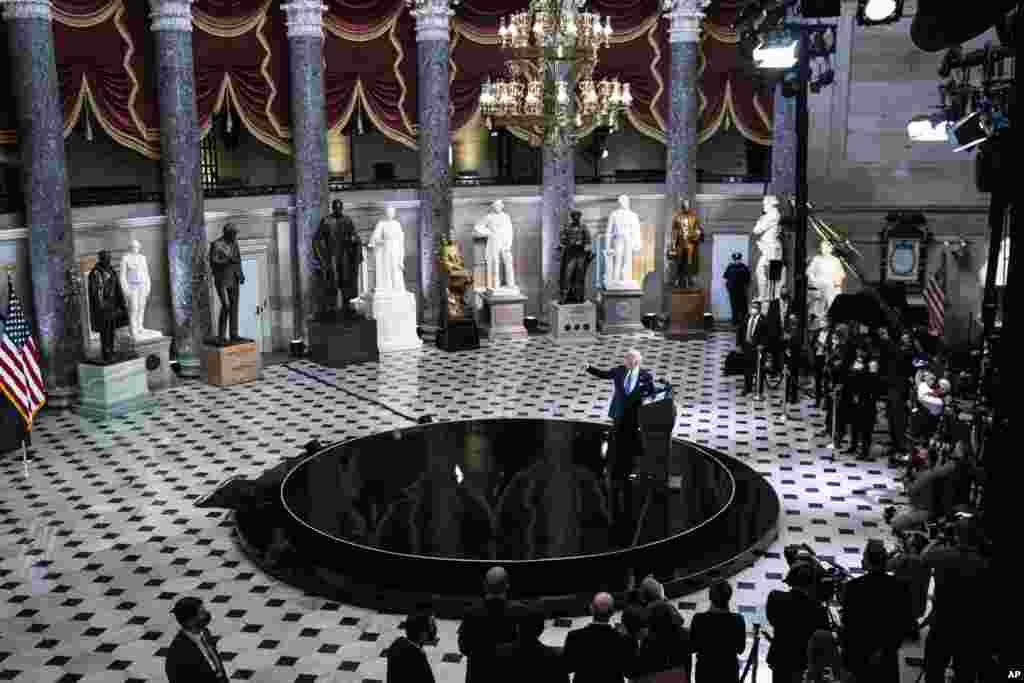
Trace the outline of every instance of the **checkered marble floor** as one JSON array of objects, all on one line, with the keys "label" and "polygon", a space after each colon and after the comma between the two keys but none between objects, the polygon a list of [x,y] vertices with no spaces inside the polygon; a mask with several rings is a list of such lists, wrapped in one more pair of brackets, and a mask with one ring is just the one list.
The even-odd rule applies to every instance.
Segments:
[{"label": "checkered marble floor", "polygon": [[[313,438],[337,440],[408,425],[410,421],[358,398],[360,393],[412,417],[431,413],[437,420],[492,416],[560,417],[604,421],[610,387],[581,373],[584,363],[611,367],[630,346],[644,353],[644,365],[677,385],[677,435],[747,460],[772,483],[784,501],[780,537],[765,557],[733,579],[736,606],[752,620],[785,573],[784,544],[804,542],[855,571],[866,539],[886,536],[882,508],[900,500],[901,488],[888,466],[834,455],[816,434],[823,418],[806,400],[783,421],[779,395],[762,403],[740,397],[742,378],[722,376],[722,365],[735,336],[720,332],[703,341],[674,342],[643,333],[604,337],[592,346],[560,347],[541,337],[492,345],[477,351],[448,354],[429,348],[339,372],[304,362],[267,368],[261,382],[227,388],[187,382],[160,393],[154,410],[102,424],[71,414],[47,414],[37,423],[27,476],[19,452],[0,458],[0,681],[163,681],[163,652],[177,630],[169,608],[181,594],[202,596],[214,616],[213,627],[233,679],[259,681],[384,681],[386,664],[379,654],[398,634],[399,617],[325,601],[267,577],[239,551],[225,512],[196,509],[192,502],[230,474],[256,475]],[[441,622],[439,646],[427,650],[439,682],[464,680],[464,665],[456,645],[456,622]],[[556,645],[588,619],[551,621],[543,639]],[[687,619],[708,605],[706,591],[677,600]],[[913,682],[920,669],[906,667],[904,681]],[[770,681],[770,670],[762,663],[757,681]],[[921,647],[905,647],[904,656],[921,657]]]}]

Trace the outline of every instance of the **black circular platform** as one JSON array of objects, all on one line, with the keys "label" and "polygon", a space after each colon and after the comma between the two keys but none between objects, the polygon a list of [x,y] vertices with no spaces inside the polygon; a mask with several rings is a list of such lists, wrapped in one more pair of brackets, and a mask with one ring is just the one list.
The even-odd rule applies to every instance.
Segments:
[{"label": "black circular platform", "polygon": [[[616,482],[606,480],[607,425],[589,422],[533,419],[489,419],[434,423],[386,432],[335,444],[299,462],[283,479],[275,521],[293,548],[289,564],[266,568],[283,580],[329,597],[386,610],[406,611],[428,601],[442,613],[456,613],[478,594],[485,569],[499,563],[510,571],[516,596],[546,601],[554,612],[577,612],[594,590],[624,591],[630,578],[654,573],[673,595],[695,590],[712,578],[737,572],[775,538],[780,509],[778,497],[762,476],[741,461],[692,443],[673,440],[668,468]],[[239,512],[236,517],[240,534],[255,560],[265,558],[267,515]],[[635,472],[644,472],[646,463],[636,462]]]}]

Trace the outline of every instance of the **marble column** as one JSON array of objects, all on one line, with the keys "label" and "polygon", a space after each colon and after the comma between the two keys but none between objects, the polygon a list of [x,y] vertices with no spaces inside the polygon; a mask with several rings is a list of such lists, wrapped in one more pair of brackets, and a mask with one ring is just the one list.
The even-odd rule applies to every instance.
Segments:
[{"label": "marble column", "polygon": [[420,286],[418,308],[420,319],[425,329],[436,330],[439,325],[445,288],[436,255],[439,239],[450,234],[452,227],[452,195],[449,162],[450,130],[449,57],[449,18],[453,13],[447,0],[415,0],[412,12],[416,19],[418,79],[418,140],[420,171],[418,241]]},{"label": "marble column", "polygon": [[675,0],[665,14],[670,20],[669,34],[670,50],[670,114],[666,135],[667,151],[665,201],[665,211],[662,223],[656,234],[655,255],[655,271],[659,290],[662,294],[660,310],[665,314],[669,313],[671,274],[667,257],[673,212],[684,198],[693,202],[698,189],[696,172],[698,147],[699,101],[697,90],[701,25],[705,9],[711,0]]},{"label": "marble column", "polygon": [[152,29],[155,41],[160,114],[161,156],[167,224],[166,228],[175,346],[181,377],[196,378],[200,376],[202,344],[210,332],[211,316],[208,270],[208,244],[206,234],[200,166],[200,143],[195,98],[191,8],[192,0],[150,0]]},{"label": "marble column", "polygon": [[316,284],[314,280],[312,242],[329,202],[327,138],[324,93],[323,52],[323,14],[327,7],[319,0],[294,0],[282,5],[287,17],[287,35],[289,46],[291,122],[295,173],[295,206],[293,218],[293,246],[297,259],[298,284],[293,339],[306,339],[309,320],[316,311]]},{"label": "marble column", "polygon": [[50,407],[69,408],[76,392],[77,363],[83,356],[84,339],[80,328],[71,317],[77,309],[80,280],[75,262],[63,133],[63,114],[58,89],[49,0],[0,0],[7,29],[12,89],[16,94],[18,131],[24,183],[25,221],[29,234],[33,302],[44,380]]},{"label": "marble column", "polygon": [[[541,315],[547,314],[549,325],[554,324],[555,311],[549,304],[558,301],[559,293],[560,261],[558,248],[561,230],[568,220],[568,214],[574,203],[575,195],[575,147],[571,134],[566,134],[555,140],[545,140],[542,150],[542,180],[543,184],[541,212],[541,265],[542,285],[539,302],[530,302]],[[551,62],[550,77],[545,79],[545,100],[552,101],[559,80],[569,83],[569,92],[575,92],[575,76],[573,65],[568,62]],[[570,97],[567,125],[572,133],[575,122],[575,99]]]},{"label": "marble column", "polygon": [[[770,192],[781,199],[785,195],[793,195],[796,191],[797,155],[797,132],[796,127],[797,101],[795,97],[784,97],[782,79],[780,79],[774,90],[773,115],[773,141],[771,149],[771,173]],[[787,20],[792,20],[795,13],[789,10]],[[788,208],[785,204],[784,209]]]}]

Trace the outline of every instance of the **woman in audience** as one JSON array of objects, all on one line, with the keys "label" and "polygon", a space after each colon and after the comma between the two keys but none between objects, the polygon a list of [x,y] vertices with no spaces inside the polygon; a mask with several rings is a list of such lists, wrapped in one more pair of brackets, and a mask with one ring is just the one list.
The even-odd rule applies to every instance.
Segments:
[{"label": "woman in audience", "polygon": [[842,667],[840,654],[833,634],[826,630],[817,630],[811,637],[808,644],[807,667],[804,673],[803,683],[855,683],[854,679]]},{"label": "woman in audience", "polygon": [[737,656],[744,651],[746,643],[746,627],[743,615],[729,611],[729,604],[733,591],[729,583],[723,580],[712,585],[709,592],[712,607],[707,611],[694,616],[691,625],[691,635],[694,651],[697,655],[696,670],[696,682],[701,683],[739,683],[739,664]]},{"label": "woman in audience", "polygon": [[632,667],[630,677],[631,683],[689,683],[692,666],[692,648],[689,631],[679,624],[681,618],[669,602],[660,601],[651,604],[648,610],[647,627],[647,634],[641,643]]}]

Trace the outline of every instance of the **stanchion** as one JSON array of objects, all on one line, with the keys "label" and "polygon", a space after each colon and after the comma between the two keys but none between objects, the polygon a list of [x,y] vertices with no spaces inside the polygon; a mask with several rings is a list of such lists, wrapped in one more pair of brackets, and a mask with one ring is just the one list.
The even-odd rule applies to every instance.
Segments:
[{"label": "stanchion", "polygon": [[29,477],[29,457],[27,447],[27,442],[24,440],[22,440],[23,454],[23,459],[24,475],[26,479]]},{"label": "stanchion", "polygon": [[791,377],[788,365],[784,365],[782,372],[782,381],[781,385],[783,389],[781,399],[782,407],[782,411],[778,421],[784,423],[788,421],[788,403],[787,399],[789,395],[789,382]]},{"label": "stanchion", "polygon": [[827,447],[830,450],[836,450],[837,447],[836,442],[837,416],[839,408],[839,392],[838,388],[833,388],[832,407],[831,441]]}]

